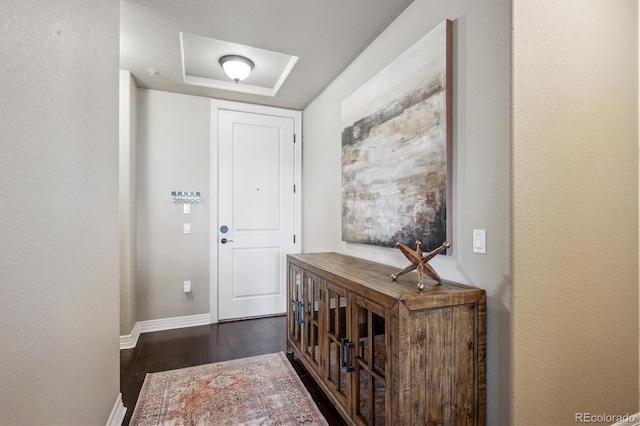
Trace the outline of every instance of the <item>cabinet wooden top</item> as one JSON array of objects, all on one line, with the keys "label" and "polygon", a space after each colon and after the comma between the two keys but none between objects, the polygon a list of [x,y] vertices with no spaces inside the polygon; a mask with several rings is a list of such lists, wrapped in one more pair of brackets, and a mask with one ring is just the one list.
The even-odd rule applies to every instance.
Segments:
[{"label": "cabinet wooden top", "polygon": [[425,277],[425,290],[420,292],[417,288],[418,278],[415,273],[406,274],[400,277],[395,282],[391,280],[391,275],[401,269],[337,253],[309,253],[305,254],[288,255],[288,261],[329,281],[345,287],[350,290],[389,308],[400,301],[410,310],[426,309],[435,307],[474,303],[485,301],[485,290],[447,281],[443,281],[442,285],[438,285]]}]

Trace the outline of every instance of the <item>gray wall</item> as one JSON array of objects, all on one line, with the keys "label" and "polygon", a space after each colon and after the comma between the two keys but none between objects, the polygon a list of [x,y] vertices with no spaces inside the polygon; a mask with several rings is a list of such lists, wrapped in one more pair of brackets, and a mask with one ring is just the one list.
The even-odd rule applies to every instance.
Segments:
[{"label": "gray wall", "polygon": [[119,141],[119,195],[120,251],[120,335],[129,335],[137,321],[137,309],[135,284],[137,256],[137,196],[136,181],[137,171],[136,162],[137,140],[137,89],[134,79],[129,71],[120,70],[120,91],[119,126],[120,130]]},{"label": "gray wall", "polygon": [[119,395],[118,176],[118,103],[119,1],[13,1],[1,0],[0,5],[0,317],[0,424],[105,424]]},{"label": "gray wall", "polygon": [[[398,250],[343,243],[341,236],[341,102],[385,66],[446,18],[453,21],[453,143],[454,149],[453,256],[438,256],[432,263],[443,278],[474,285],[487,290],[488,297],[487,424],[509,424],[511,379],[510,354],[511,283],[510,272],[510,127],[510,61],[511,1],[422,1],[418,0],[393,22],[346,70],[323,91],[304,111],[303,192],[303,238],[305,252],[336,251],[396,266],[405,266],[407,261]],[[472,229],[487,229],[487,255],[472,254]]]},{"label": "gray wall", "polygon": [[[137,163],[137,248],[136,294],[138,321],[158,319],[209,313],[209,245],[210,131],[210,99],[199,97],[142,89],[138,89],[138,140]],[[193,205],[189,215],[183,214],[182,205],[172,204],[171,191],[200,191],[202,196],[201,203]],[[191,280],[192,292],[187,294],[182,291],[184,280]],[[191,223],[192,230],[190,235],[183,235],[183,226],[185,222]]]},{"label": "gray wall", "polygon": [[514,385],[513,424],[572,424],[576,413],[634,414],[639,411],[638,324],[638,1],[598,1],[546,2],[515,1],[513,19],[513,269],[514,273],[513,362]]}]

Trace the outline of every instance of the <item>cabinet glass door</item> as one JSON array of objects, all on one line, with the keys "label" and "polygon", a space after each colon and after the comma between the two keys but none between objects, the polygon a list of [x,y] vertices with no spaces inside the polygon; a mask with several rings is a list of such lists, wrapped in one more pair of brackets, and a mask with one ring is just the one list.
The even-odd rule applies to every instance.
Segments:
[{"label": "cabinet glass door", "polygon": [[355,345],[355,370],[353,374],[355,396],[354,400],[355,418],[361,423],[367,425],[384,425],[386,413],[387,385],[386,380],[388,368],[387,356],[388,340],[387,324],[385,320],[384,310],[378,306],[358,297],[354,297],[353,314],[353,341]]},{"label": "cabinet glass door", "polygon": [[327,346],[326,350],[325,359],[326,359],[323,374],[323,378],[328,385],[330,390],[341,402],[344,407],[348,407],[347,402],[347,379],[349,370],[347,356],[347,347],[348,343],[347,338],[350,327],[350,319],[347,295],[346,290],[328,283],[326,285],[326,292],[325,315],[326,321],[324,325],[327,337],[326,342]]},{"label": "cabinet glass door", "polygon": [[303,313],[304,317],[303,328],[303,345],[305,357],[310,361],[318,373],[320,372],[320,359],[321,359],[319,334],[320,326],[320,316],[319,318],[321,287],[322,279],[315,275],[304,271],[303,275],[304,307]]},{"label": "cabinet glass door", "polygon": [[297,348],[301,349],[303,312],[303,299],[302,276],[302,272],[300,268],[290,264],[288,274],[288,314],[287,333],[289,341]]}]

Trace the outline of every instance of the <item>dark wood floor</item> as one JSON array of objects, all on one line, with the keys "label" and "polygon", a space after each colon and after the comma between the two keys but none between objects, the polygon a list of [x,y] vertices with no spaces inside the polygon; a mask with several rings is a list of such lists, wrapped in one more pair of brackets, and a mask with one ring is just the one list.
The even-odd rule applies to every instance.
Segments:
[{"label": "dark wood floor", "polygon": [[[124,404],[127,410],[123,425],[128,426],[146,374],[152,372],[157,372],[282,351],[286,352],[286,318],[282,316],[217,324],[141,334],[135,348],[120,350],[120,383]],[[307,389],[330,425],[345,425],[331,404],[315,385],[299,362],[289,357],[290,361]]]}]

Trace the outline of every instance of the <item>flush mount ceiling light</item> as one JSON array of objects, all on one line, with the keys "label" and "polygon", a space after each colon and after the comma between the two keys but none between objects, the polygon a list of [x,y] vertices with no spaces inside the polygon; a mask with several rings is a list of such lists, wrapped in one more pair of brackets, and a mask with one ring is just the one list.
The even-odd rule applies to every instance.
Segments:
[{"label": "flush mount ceiling light", "polygon": [[227,75],[237,83],[247,78],[253,69],[255,64],[250,60],[242,56],[234,55],[227,55],[220,58],[219,62]]},{"label": "flush mount ceiling light", "polygon": [[[284,84],[298,61],[298,57],[286,54],[186,33],[180,33],[182,64],[182,79],[184,84],[253,95],[272,97],[276,96]],[[242,56],[251,60],[255,65],[249,76],[240,84],[236,84],[235,80],[227,75],[220,62],[221,57],[231,55],[236,56]]]}]

